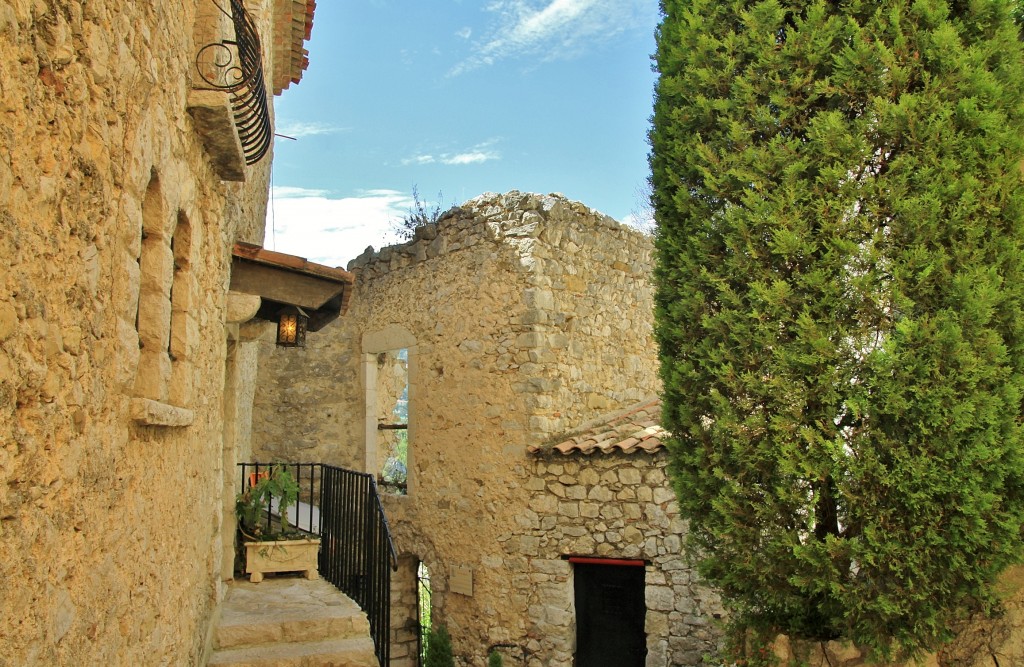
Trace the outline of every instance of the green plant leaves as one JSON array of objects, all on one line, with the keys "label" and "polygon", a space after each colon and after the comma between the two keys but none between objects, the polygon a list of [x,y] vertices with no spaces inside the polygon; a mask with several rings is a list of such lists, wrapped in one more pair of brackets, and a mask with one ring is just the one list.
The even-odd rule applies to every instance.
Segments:
[{"label": "green plant leaves", "polygon": [[1019,165],[1024,152],[1024,60],[1014,2],[954,3],[935,0],[823,2],[664,0],[657,55],[659,78],[651,137],[653,198],[657,220],[656,317],[672,475],[703,575],[722,590],[737,623],[813,638],[844,636],[885,654],[932,647],[945,639],[956,620],[993,608],[993,579],[1021,553],[1020,525],[1024,515],[1021,404],[1024,387],[1024,196]]}]

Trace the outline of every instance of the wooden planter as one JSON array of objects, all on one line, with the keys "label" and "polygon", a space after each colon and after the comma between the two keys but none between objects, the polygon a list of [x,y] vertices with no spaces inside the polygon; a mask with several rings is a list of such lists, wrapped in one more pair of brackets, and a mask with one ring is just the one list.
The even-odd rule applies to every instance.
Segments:
[{"label": "wooden planter", "polygon": [[303,539],[299,540],[265,541],[245,542],[246,556],[246,571],[250,576],[250,582],[257,583],[262,581],[264,573],[289,572],[303,572],[307,579],[317,579],[318,556],[320,539]]}]

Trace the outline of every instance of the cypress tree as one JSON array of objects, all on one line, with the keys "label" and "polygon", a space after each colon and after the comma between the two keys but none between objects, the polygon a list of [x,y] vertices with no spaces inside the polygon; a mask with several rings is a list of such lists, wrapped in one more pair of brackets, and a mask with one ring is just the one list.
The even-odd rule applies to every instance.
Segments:
[{"label": "cypress tree", "polygon": [[818,639],[849,638],[884,655],[937,646],[960,618],[994,609],[993,580],[1021,556],[1024,503],[1021,408],[1024,389],[1024,202],[1020,166],[1024,148],[1024,56],[1014,2],[917,0],[814,2],[711,0],[662,0],[656,59],[659,75],[651,140],[652,196],[657,223],[656,317],[673,479],[683,514],[690,522],[687,544],[703,575],[723,592],[734,626]]}]

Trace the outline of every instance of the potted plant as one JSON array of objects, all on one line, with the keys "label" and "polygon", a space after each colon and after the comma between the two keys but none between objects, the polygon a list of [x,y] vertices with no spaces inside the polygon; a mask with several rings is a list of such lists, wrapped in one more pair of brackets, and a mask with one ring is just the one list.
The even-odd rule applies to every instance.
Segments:
[{"label": "potted plant", "polygon": [[[320,540],[307,538],[303,533],[290,527],[288,520],[288,509],[297,505],[299,487],[294,478],[285,466],[275,463],[266,471],[250,475],[248,488],[236,496],[236,513],[246,555],[246,571],[254,584],[262,581],[264,573],[302,571],[309,580],[317,577],[317,564]],[[274,506],[278,515],[279,529],[274,531],[274,522],[265,520],[266,512]]]}]

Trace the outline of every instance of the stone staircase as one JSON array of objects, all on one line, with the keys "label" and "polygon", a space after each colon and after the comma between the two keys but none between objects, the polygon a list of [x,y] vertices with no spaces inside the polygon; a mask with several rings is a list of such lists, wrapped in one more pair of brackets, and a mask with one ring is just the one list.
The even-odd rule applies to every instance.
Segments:
[{"label": "stone staircase", "polygon": [[296,578],[268,578],[257,584],[242,580],[231,583],[222,608],[221,617],[214,634],[214,651],[207,665],[213,667],[378,667],[365,613],[349,598],[325,581]]}]

